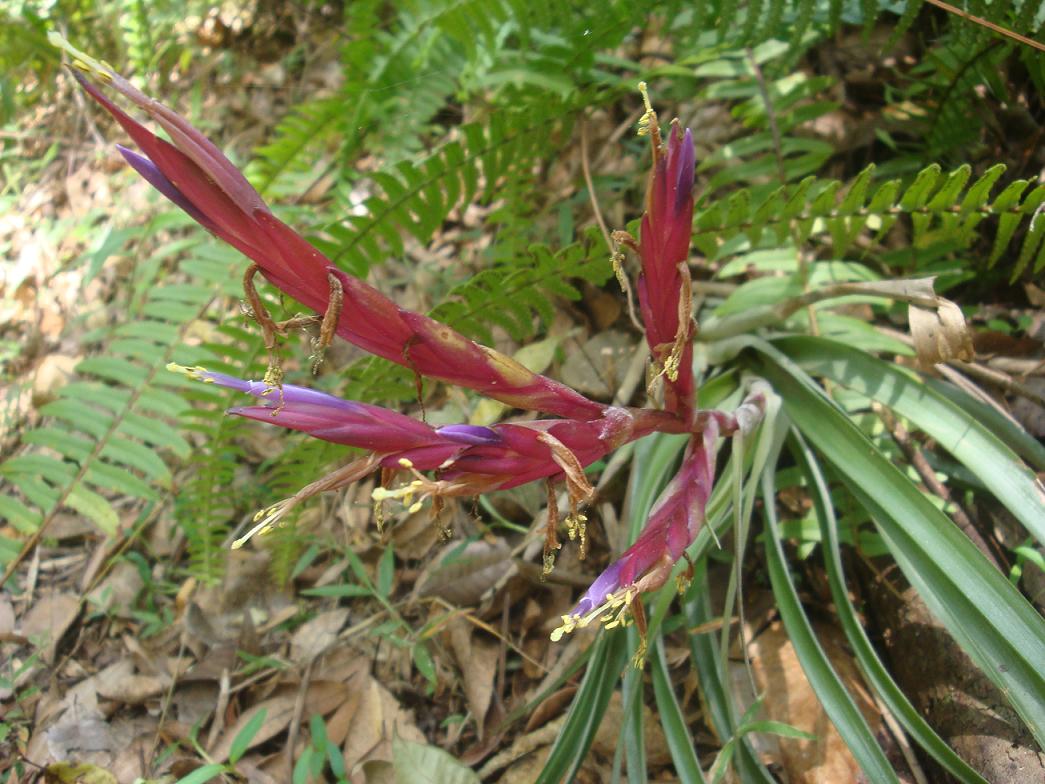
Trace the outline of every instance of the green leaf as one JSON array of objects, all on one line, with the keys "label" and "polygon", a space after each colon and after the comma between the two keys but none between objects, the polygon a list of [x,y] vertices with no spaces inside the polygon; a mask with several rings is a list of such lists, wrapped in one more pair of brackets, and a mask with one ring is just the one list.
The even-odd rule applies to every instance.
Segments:
[{"label": "green leaf", "polygon": [[228,758],[230,763],[234,765],[239,761],[249,748],[254,738],[263,726],[267,712],[266,707],[256,712],[237,734],[231,744]]},{"label": "green leaf", "polygon": [[832,466],[858,501],[871,515],[904,574],[974,662],[997,685],[1040,743],[1045,742],[1045,705],[1039,697],[1045,690],[1045,629],[1038,614],[1017,591],[907,477],[900,472],[802,370],[767,342],[748,338],[747,345],[754,349],[753,361],[761,375],[771,383],[784,402],[787,414]]},{"label": "green leaf", "polygon": [[894,365],[875,358],[840,343],[817,337],[792,337],[774,341],[775,345],[808,373],[825,376],[889,407],[929,435],[978,477],[1041,543],[1045,545],[1045,494],[1035,476],[1005,444],[975,418],[915,377]]},{"label": "green leaf", "polygon": [[225,772],[225,766],[218,764],[208,764],[197,769],[179,779],[175,784],[207,784]]},{"label": "green leaf", "polygon": [[[803,670],[829,718],[870,781],[879,782],[898,782],[895,772],[876,740],[864,717],[845,688],[820,645],[804,612],[787,568],[775,506],[774,472],[767,471],[762,474],[762,490],[765,503],[764,512],[767,529],[764,539],[768,570],[773,591],[783,622]],[[779,422],[787,424],[782,417]]]},{"label": "green leaf", "polygon": [[795,430],[793,454],[806,477],[820,529],[822,548],[829,585],[838,618],[866,679],[907,732],[938,763],[963,784],[986,784],[984,780],[957,755],[937,734],[922,717],[893,679],[879,657],[865,631],[850,599],[844,576],[837,521],[827,485],[815,457],[800,435]]},{"label": "green leaf", "polygon": [[70,491],[66,501],[66,505],[82,514],[93,522],[105,533],[110,536],[115,535],[119,525],[119,518],[116,512],[109,502],[99,495],[86,488],[82,484],[78,484]]},{"label": "green leaf", "polygon": [[395,574],[394,569],[394,550],[390,543],[383,553],[377,565],[376,585],[377,591],[381,596],[387,598],[391,593]]},{"label": "green leaf", "polygon": [[654,655],[651,662],[651,673],[658,714],[672,758],[676,774],[682,782],[702,782],[706,781],[694,748],[693,734],[687,725],[683,714],[676,698],[671,682],[662,638],[658,638],[654,647]]},{"label": "green leaf", "polygon": [[315,588],[301,590],[302,595],[308,596],[342,598],[368,597],[373,596],[373,591],[363,586],[349,583],[345,584],[322,586]]}]

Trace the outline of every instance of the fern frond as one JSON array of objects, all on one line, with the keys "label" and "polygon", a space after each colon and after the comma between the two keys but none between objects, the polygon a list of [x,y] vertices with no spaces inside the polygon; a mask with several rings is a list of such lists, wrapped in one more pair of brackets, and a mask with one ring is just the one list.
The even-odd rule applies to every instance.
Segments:
[{"label": "fern frond", "polygon": [[845,198],[837,197],[844,187],[841,182],[810,177],[797,185],[779,188],[755,206],[743,190],[705,206],[696,217],[695,245],[709,257],[719,257],[724,250],[759,246],[764,232],[771,233],[776,244],[783,244],[794,235],[802,242],[813,235],[830,234],[836,259],[840,257],[865,229],[872,229],[880,239],[904,215],[911,220],[914,247],[945,241],[955,242],[959,247],[969,247],[977,237],[981,222],[990,216],[999,219],[987,265],[992,266],[1006,253],[1020,225],[1033,224],[1025,234],[1013,264],[1013,280],[1030,267],[1036,272],[1045,267],[1045,252],[1041,245],[1045,222],[1031,220],[1045,199],[1045,185],[1032,186],[1028,180],[1016,180],[991,199],[992,190],[1005,170],[1002,164],[995,165],[969,185],[970,169],[965,165],[945,175],[936,164],[924,169],[904,188],[899,180],[890,180],[871,189],[874,167],[870,165],[847,186]]},{"label": "fern frond", "polygon": [[[220,407],[221,395],[166,371],[168,362],[216,365],[223,352],[221,343],[207,342],[191,346],[190,336],[211,333],[210,312],[214,303],[239,290],[238,276],[230,273],[242,264],[234,250],[209,249],[205,245],[181,264],[176,278],[143,288],[144,296],[123,314],[126,321],[96,339],[105,346],[105,353],[85,358],[76,366],[77,379],[58,389],[57,398],[41,407],[42,424],[23,433],[17,454],[0,465],[0,480],[5,485],[0,514],[20,532],[30,535],[44,528],[64,508],[86,516],[103,532],[112,536],[119,527],[127,504],[159,501],[176,487],[172,466],[190,459],[203,461],[182,428],[184,417],[194,417],[190,401],[203,395],[212,411]],[[158,269],[153,262],[194,247],[179,238],[161,247],[135,270],[136,277],[151,281]],[[207,563],[201,574],[220,575],[220,563],[205,546],[195,547],[193,533],[206,531],[213,518],[199,519],[183,526],[190,540],[191,557],[204,550]],[[200,501],[190,482],[189,494],[179,487],[178,501]],[[153,222],[133,230],[139,240],[149,236]],[[205,474],[206,481],[221,482],[221,476],[211,464]],[[205,434],[208,439],[227,425],[221,417]]]},{"label": "fern frond", "polygon": [[[452,211],[475,200],[488,201],[515,175],[529,176],[533,163],[548,154],[548,128],[568,120],[574,109],[569,105],[558,104],[541,112],[512,113],[507,112],[492,114],[488,122],[468,124],[460,129],[460,140],[449,142],[419,164],[404,162],[372,175],[372,182],[382,190],[364,203],[366,215],[348,217],[343,225],[330,226],[328,230],[335,241],[333,257],[336,262],[360,276],[388,256],[401,256],[404,249],[402,231],[425,245]],[[347,213],[352,205],[345,204],[344,209]]]}]

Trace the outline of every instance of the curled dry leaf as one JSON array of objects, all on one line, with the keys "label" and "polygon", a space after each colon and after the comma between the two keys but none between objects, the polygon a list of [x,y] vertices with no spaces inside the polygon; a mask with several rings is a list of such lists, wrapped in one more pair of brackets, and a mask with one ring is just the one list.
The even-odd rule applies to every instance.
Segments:
[{"label": "curled dry leaf", "polygon": [[459,543],[450,543],[419,577],[415,591],[419,597],[437,596],[457,606],[472,606],[478,603],[483,595],[505,578],[506,574],[514,570],[509,548],[502,542],[492,544],[483,540],[468,543],[463,549]]},{"label": "curled dry leaf", "polygon": [[929,369],[936,364],[955,359],[970,362],[974,357],[974,353],[971,334],[961,310],[956,304],[948,300],[939,298],[934,309],[925,308],[911,303],[908,309],[909,324],[919,362],[923,368]]}]

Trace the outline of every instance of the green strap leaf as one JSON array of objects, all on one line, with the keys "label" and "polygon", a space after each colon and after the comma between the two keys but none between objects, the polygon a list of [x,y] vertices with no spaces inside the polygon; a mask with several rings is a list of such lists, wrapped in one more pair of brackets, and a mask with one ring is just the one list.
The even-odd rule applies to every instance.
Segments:
[{"label": "green strap leaf", "polygon": [[851,492],[870,514],[908,580],[973,660],[1000,689],[1040,743],[1045,743],[1045,703],[1040,699],[1045,690],[1045,624],[1026,600],[986,559],[943,513],[900,471],[876,447],[836,404],[829,400],[808,375],[770,344],[752,337],[747,341],[754,365],[783,399],[786,413],[837,472]]},{"label": "green strap leaf", "polygon": [[793,431],[793,454],[805,476],[821,531],[821,541],[828,581],[838,618],[866,679],[907,732],[938,763],[963,784],[986,784],[985,780],[962,760],[925,721],[895,682],[878,656],[860,621],[849,597],[844,575],[837,522],[827,485],[814,454],[797,431]]},{"label": "green strap leaf", "polygon": [[768,529],[764,538],[767,563],[773,591],[783,621],[800,663],[823,708],[870,781],[879,782],[898,782],[895,772],[876,740],[866,720],[846,690],[816,638],[811,625],[803,610],[786,564],[779,525],[776,518],[774,472],[767,471],[762,474],[762,487],[765,504],[765,518]]},{"label": "green strap leaf", "polygon": [[840,343],[817,337],[790,337],[775,341],[774,345],[810,374],[824,376],[887,406],[933,438],[980,479],[1041,543],[1045,545],[1045,494],[1032,471],[1025,466],[1011,449],[974,417],[904,370]]}]

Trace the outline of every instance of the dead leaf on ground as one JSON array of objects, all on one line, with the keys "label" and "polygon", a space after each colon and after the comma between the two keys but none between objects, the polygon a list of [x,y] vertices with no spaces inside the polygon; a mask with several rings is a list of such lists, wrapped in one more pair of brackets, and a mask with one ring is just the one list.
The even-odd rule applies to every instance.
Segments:
[{"label": "dead leaf on ground", "polygon": [[566,357],[562,369],[562,378],[565,383],[583,393],[601,399],[612,398],[628,369],[635,351],[636,341],[632,336],[620,331],[608,330],[594,335],[582,345],[572,341],[566,348]]},{"label": "dead leaf on ground", "polygon": [[451,646],[461,671],[462,681],[466,699],[469,709],[476,721],[479,736],[482,740],[484,721],[492,699],[500,646],[488,639],[465,619],[458,617],[449,623],[449,633]]},{"label": "dead leaf on ground", "polygon": [[[247,749],[252,748],[274,737],[285,730],[291,722],[298,697],[296,689],[289,685],[280,687],[280,693],[253,706],[242,714],[236,722],[224,732],[209,755],[217,762],[223,762],[227,760],[234,740],[256,715],[264,711],[265,717],[260,727],[248,744]],[[347,684],[326,681],[313,681],[309,686],[305,699],[303,716],[320,715],[325,716],[342,704],[349,696],[351,689]]]},{"label": "dead leaf on ground", "polygon": [[21,634],[31,640],[40,643],[44,661],[49,664],[54,662],[56,647],[64,634],[75,620],[80,610],[80,600],[74,593],[52,592],[38,597],[23,617],[21,623]]},{"label": "dead leaf on ground", "polygon": [[463,549],[459,543],[450,543],[417,579],[415,591],[418,596],[438,596],[453,604],[460,606],[472,606],[478,603],[485,592],[499,583],[514,567],[511,561],[509,548],[502,542],[492,544],[483,540],[469,542]]},{"label": "dead leaf on ground", "polygon": [[[592,744],[592,749],[612,759],[620,740],[624,717],[623,700],[620,691],[614,691]],[[662,725],[649,706],[644,704],[642,708],[643,722],[643,731],[648,765],[653,766],[669,764],[671,758]]]},{"label": "dead leaf on ground", "polygon": [[370,675],[359,686],[360,699],[358,708],[351,720],[343,749],[345,767],[351,776],[358,765],[369,760],[392,760],[391,739],[397,737],[424,744],[427,740],[417,727],[410,712],[402,708],[393,694]]},{"label": "dead leaf on ground", "polygon": [[[755,637],[747,646],[757,687],[764,696],[765,718],[785,723],[817,737],[814,741],[763,735],[758,737],[759,743],[767,743],[774,758],[779,760],[792,784],[855,781],[861,777],[861,770],[832,723],[808,681],[785,629],[777,621]],[[822,624],[817,627],[817,636],[834,668],[854,698],[875,734],[882,731],[880,715],[865,689],[851,657],[845,651],[836,627]],[[740,665],[733,670],[735,693],[751,698],[745,667]]]},{"label": "dead leaf on ground", "polygon": [[295,632],[291,641],[291,660],[296,663],[303,664],[310,661],[323,652],[337,640],[337,635],[347,622],[349,614],[349,608],[337,608],[319,614],[303,624]]}]

